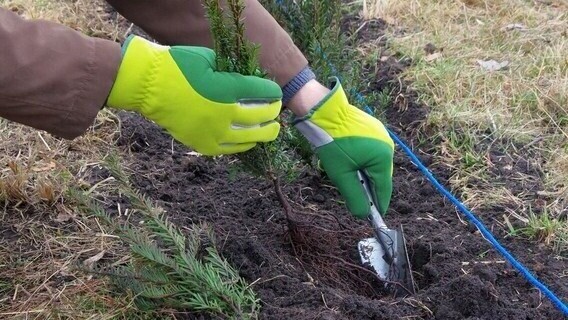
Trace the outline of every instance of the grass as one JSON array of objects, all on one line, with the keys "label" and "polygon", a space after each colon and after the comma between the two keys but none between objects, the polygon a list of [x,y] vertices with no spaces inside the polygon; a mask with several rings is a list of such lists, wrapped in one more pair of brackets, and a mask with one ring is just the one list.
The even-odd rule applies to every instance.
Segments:
[{"label": "grass", "polygon": [[112,19],[107,11],[103,1],[99,0],[90,1],[86,0],[78,0],[74,1],[70,0],[57,1],[53,0],[0,0],[0,5],[8,8],[26,18],[31,19],[44,19],[60,23],[72,28],[87,35],[102,38],[119,41],[124,40],[127,21],[118,15],[116,19]]},{"label": "grass", "polygon": [[[79,214],[67,195],[67,190],[75,188],[94,193],[103,185],[91,175],[100,165],[100,159],[112,147],[112,139],[116,124],[110,114],[102,113],[97,122],[98,132],[90,132],[73,142],[59,140],[34,130],[10,123],[5,123],[1,133],[4,138],[0,142],[1,157],[0,162],[9,166],[0,171],[0,192],[4,209],[0,216],[0,318],[55,318],[85,319],[91,317],[102,319],[121,318],[130,318],[136,311],[128,297],[114,297],[109,294],[110,288],[104,280],[94,278],[77,267],[90,259],[109,261],[125,255],[126,250],[108,230],[95,219]],[[84,309],[86,305],[99,306],[95,308]]]},{"label": "grass", "polygon": [[551,217],[546,211],[538,215],[533,213],[530,214],[525,226],[517,230],[521,234],[537,240],[552,246],[557,250],[561,252],[568,251],[568,229],[566,228],[566,224],[552,217]]},{"label": "grass", "polygon": [[[143,275],[149,270],[158,275],[162,270],[150,261],[144,260],[137,248],[148,249],[144,244],[154,248],[153,235],[143,228],[153,224],[134,225],[127,222],[134,217],[132,208],[121,208],[116,199],[126,194],[134,197],[130,199],[134,206],[136,200],[152,208],[152,214],[158,210],[150,200],[132,195],[139,195],[125,180],[117,186],[117,168],[123,168],[127,164],[114,161],[112,166],[107,159],[120,152],[114,143],[120,134],[120,120],[111,110],[104,109],[99,114],[93,126],[82,136],[72,141],[62,140],[40,131],[0,119],[0,204],[3,208],[0,215],[0,319],[148,319],[175,318],[174,314],[191,309],[220,314],[240,314],[242,318],[254,318],[258,308],[256,297],[247,283],[237,279],[238,275],[218,253],[212,245],[212,233],[207,232],[208,245],[203,247],[207,254],[199,252],[205,263],[192,259],[187,251],[182,257],[171,256],[180,263],[174,268],[183,274],[168,286],[153,286],[136,280],[120,283],[112,272],[99,273],[100,266],[136,272],[141,270],[127,268],[135,265],[142,268]],[[85,34],[117,41],[123,40],[129,25],[121,16],[111,20],[102,1],[64,1],[0,0],[0,4],[28,19],[45,19],[61,23]],[[176,239],[186,243],[189,250],[196,237],[202,238],[206,229],[198,228],[182,232],[166,221],[163,213],[153,222],[167,227],[167,232],[176,232]],[[117,208],[118,216],[111,225],[95,214],[100,207]],[[149,298],[168,289],[178,289],[182,291],[160,299],[146,300],[147,311],[140,307],[141,296]],[[85,210],[84,197],[93,205]],[[146,290],[133,290],[132,284],[137,284]],[[162,243],[169,239],[163,234],[159,234]],[[114,228],[119,223],[123,229]],[[184,243],[175,243],[183,248]],[[218,288],[220,295],[214,293]]]},{"label": "grass", "polygon": [[[368,7],[363,14],[367,19],[380,17],[391,23],[391,48],[414,60],[413,66],[405,72],[423,101],[433,108],[426,125],[429,138],[438,143],[438,159],[452,169],[451,184],[474,209],[506,204],[506,216],[516,220],[515,233],[541,241],[561,252],[568,250],[568,227],[565,216],[568,170],[567,118],[565,108],[568,101],[567,21],[565,1],[553,0],[548,2],[467,0],[451,2],[416,0],[400,2],[382,0]],[[93,128],[81,137],[71,142],[54,138],[44,133],[0,119],[0,203],[3,207],[0,218],[0,318],[27,319],[155,319],[169,314],[169,309],[146,313],[138,311],[133,294],[116,295],[110,281],[85,271],[100,263],[125,262],[131,258],[130,253],[113,231],[98,219],[83,212],[70,190],[76,190],[112,208],[117,191],[114,177],[99,173],[109,168],[103,159],[116,152],[114,142],[119,132],[119,121],[113,113],[107,110],[100,113]],[[41,18],[60,22],[86,34],[121,41],[128,26],[120,17],[111,22],[100,1],[0,0],[0,4],[28,18]],[[492,72],[482,71],[477,60],[510,61],[508,69]],[[386,108],[393,102],[389,91],[377,93],[378,104]],[[438,49],[433,56],[422,49],[429,43]],[[516,26],[507,31],[507,25],[523,25],[522,31]],[[502,171],[513,171],[513,176],[503,176]],[[534,185],[539,188],[535,199]],[[496,150],[503,156],[496,158]]]},{"label": "grass", "polygon": [[[532,229],[533,224],[527,222],[533,207],[537,215],[544,214],[552,221],[556,221],[561,244],[556,248],[565,248],[567,239],[560,235],[568,229],[564,210],[568,204],[568,66],[568,13],[568,2],[561,0],[542,1],[506,0],[488,1],[482,0],[436,1],[415,0],[403,1],[376,1],[370,0],[360,14],[367,19],[381,18],[390,23],[389,32],[391,50],[412,59],[413,65],[405,72],[405,76],[419,94],[421,101],[431,107],[426,129],[430,140],[438,145],[438,159],[452,169],[451,185],[465,200],[466,204],[474,208],[489,208],[497,204],[506,206],[516,212],[517,220]],[[481,67],[480,61],[510,62],[505,69],[490,72]],[[537,210],[534,205],[543,202]],[[530,189],[538,188],[537,194]]]},{"label": "grass", "polygon": [[[39,131],[0,119],[0,164],[0,203],[3,207],[0,216],[0,318],[8,319],[115,319],[119,318],[136,319],[137,310],[131,304],[132,298],[111,296],[108,284],[103,280],[95,278],[75,267],[94,257],[103,261],[125,255],[124,250],[98,221],[78,214],[76,209],[68,200],[66,193],[71,188],[94,192],[103,184],[93,176],[93,171],[97,170],[104,155],[111,150],[118,130],[118,120],[112,113],[105,111],[100,113],[93,127],[83,136],[73,141],[61,140]],[[21,0],[9,1],[1,0],[0,4],[27,18],[40,18],[60,22],[84,33],[103,36],[108,39],[118,39],[119,24],[103,23],[104,14],[97,2],[85,1],[37,1]],[[82,14],[90,19],[81,19]]]}]

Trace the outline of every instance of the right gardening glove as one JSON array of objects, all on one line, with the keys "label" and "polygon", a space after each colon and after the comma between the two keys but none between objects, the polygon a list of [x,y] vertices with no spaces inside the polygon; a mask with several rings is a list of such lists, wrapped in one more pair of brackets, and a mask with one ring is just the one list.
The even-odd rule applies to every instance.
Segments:
[{"label": "right gardening glove", "polygon": [[394,144],[383,124],[377,119],[350,104],[338,79],[336,79],[334,87],[328,95],[304,117],[295,119],[294,125],[313,146],[323,168],[333,183],[345,199],[348,210],[357,218],[366,218],[370,213],[370,204],[364,188],[359,179],[358,172],[360,171],[367,176],[373,194],[371,195],[377,205],[379,211],[382,215],[386,214],[390,202],[392,191],[392,180]]},{"label": "right gardening glove", "polygon": [[280,114],[282,93],[277,83],[257,77],[216,71],[215,52],[203,47],[175,46],[171,47],[158,45],[137,36],[130,36],[123,46],[123,59],[116,79],[107,101],[108,106],[138,112],[167,130],[175,139],[203,154],[210,156],[243,152],[252,148],[259,142],[269,142],[277,137],[281,125],[273,120]]}]

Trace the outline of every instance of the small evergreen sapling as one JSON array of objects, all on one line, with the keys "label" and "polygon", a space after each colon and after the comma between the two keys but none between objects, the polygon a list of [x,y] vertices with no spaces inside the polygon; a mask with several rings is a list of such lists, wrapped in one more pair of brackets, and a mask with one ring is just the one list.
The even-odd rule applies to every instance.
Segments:
[{"label": "small evergreen sapling", "polygon": [[[345,284],[352,281],[359,286],[367,288],[374,294],[374,286],[368,282],[369,271],[344,259],[350,255],[341,244],[340,239],[344,237],[345,228],[339,220],[334,228],[318,219],[325,216],[294,211],[281,188],[281,179],[289,173],[298,159],[314,167],[314,154],[306,140],[295,130],[283,123],[281,133],[275,142],[261,144],[250,151],[238,155],[242,166],[255,175],[263,177],[271,181],[279,200],[285,211],[288,225],[288,233],[294,254],[302,264],[303,268],[324,282],[332,283],[334,287],[349,290],[350,286]],[[285,26],[297,45],[306,56],[318,78],[325,80],[335,76],[339,77],[350,101],[358,106],[372,105],[372,99],[362,98],[355,92],[365,92],[368,84],[364,77],[357,50],[347,45],[350,41],[342,29],[342,2],[338,0],[261,0],[263,4],[281,24]],[[235,71],[247,75],[263,75],[258,69],[257,49],[246,42],[243,25],[239,17],[243,10],[242,2],[238,0],[228,0],[228,14],[224,11],[217,0],[206,0],[207,11],[212,25],[212,30],[221,71]]]},{"label": "small evergreen sapling", "polygon": [[355,93],[368,91],[368,82],[364,75],[362,61],[360,53],[352,47],[353,37],[349,35],[343,17],[342,8],[345,8],[341,0],[260,0],[263,5],[288,32],[296,44],[305,55],[309,62],[310,66],[319,79],[324,81],[333,77],[339,77],[348,97],[349,101],[359,107],[367,105],[373,105],[375,98],[372,92],[363,97]]},{"label": "small evergreen sapling", "polygon": [[[206,0],[205,4],[207,16],[210,22],[214,41],[214,46],[217,56],[217,67],[218,71],[235,72],[245,75],[266,76],[261,70],[258,59],[258,47],[247,41],[245,37],[245,30],[242,18],[242,14],[244,10],[243,0],[228,0],[226,8],[222,7],[219,0]],[[276,193],[289,221],[291,221],[292,209],[286,197],[282,192],[281,179],[292,175],[298,157],[294,152],[294,134],[287,125],[283,123],[281,132],[275,141],[258,145],[249,151],[237,155],[241,165],[245,170],[257,176],[267,178],[273,185]]]}]

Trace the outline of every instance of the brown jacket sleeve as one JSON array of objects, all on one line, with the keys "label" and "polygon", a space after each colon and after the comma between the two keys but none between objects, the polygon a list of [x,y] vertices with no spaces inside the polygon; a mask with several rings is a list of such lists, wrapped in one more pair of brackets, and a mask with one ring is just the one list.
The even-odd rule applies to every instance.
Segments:
[{"label": "brown jacket sleeve", "polygon": [[[24,124],[70,139],[82,134],[89,126],[104,103],[111,88],[119,66],[121,54],[119,44],[106,40],[90,38],[63,26],[44,21],[26,21],[15,14],[0,8],[0,116]],[[198,45],[211,47],[211,35],[201,0],[108,0],[118,11],[161,43],[172,45]],[[244,16],[248,39],[261,45],[260,54],[261,65],[281,87],[307,65],[307,61],[288,35],[257,0],[245,0]]]},{"label": "brown jacket sleeve", "polygon": [[27,21],[10,11],[0,8],[0,117],[8,119],[40,129],[61,137],[71,139],[83,133],[92,123],[96,115],[104,103],[114,81],[121,58],[120,46],[111,41],[87,37],[71,29],[54,23],[43,21]]},{"label": "brown jacket sleeve", "polygon": [[[212,41],[209,26],[203,6],[203,0],[107,0],[114,8],[133,23],[141,28],[160,43],[170,45],[196,45],[212,47]],[[249,40],[260,45],[260,59],[261,65],[276,82],[283,86],[308,64],[306,58],[294,44],[291,38],[257,0],[245,0],[245,9],[243,15],[246,31],[246,35]]]}]

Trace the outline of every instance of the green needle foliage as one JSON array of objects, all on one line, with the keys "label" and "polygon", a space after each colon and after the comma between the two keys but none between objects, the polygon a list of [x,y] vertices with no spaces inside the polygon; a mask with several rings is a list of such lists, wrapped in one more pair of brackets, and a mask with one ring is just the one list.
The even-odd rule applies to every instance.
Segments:
[{"label": "green needle foliage", "polygon": [[298,47],[305,55],[309,62],[310,66],[321,81],[325,81],[333,77],[339,77],[351,103],[359,107],[366,105],[374,105],[374,97],[363,97],[356,95],[356,92],[364,92],[369,91],[363,73],[363,66],[359,61],[363,60],[357,51],[349,45],[351,40],[342,28],[343,18],[342,8],[346,8],[341,0],[261,0],[262,4],[289,33]]},{"label": "green needle foliage", "polygon": [[[225,8],[222,7],[219,0],[206,0],[205,5],[207,16],[210,22],[214,41],[214,45],[217,56],[217,70],[228,72],[236,72],[244,75],[267,76],[260,68],[258,57],[258,47],[247,41],[245,37],[245,29],[242,19],[242,14],[245,8],[242,0],[228,0]],[[294,150],[301,145],[296,143],[297,139],[296,133],[283,123],[280,135],[275,141],[261,144],[249,151],[237,155],[242,168],[254,175],[267,178],[275,183],[279,183],[281,178],[293,179],[295,166],[299,160]],[[311,160],[311,150],[305,149],[303,158]]]},{"label": "green needle foliage", "polygon": [[[340,0],[263,0],[262,3],[287,30],[309,61],[311,67],[320,79],[328,80],[334,76],[339,77],[351,102],[360,107],[374,104],[373,98],[364,98],[354,93],[367,91],[365,80],[361,78],[362,66],[357,52],[348,46],[349,39],[342,30],[342,4]],[[219,0],[205,0],[206,13],[210,21],[216,51],[219,71],[237,72],[247,75],[263,76],[258,60],[258,47],[251,44],[244,37],[245,30],[241,17],[244,7],[242,0],[228,0],[226,7],[222,7]],[[281,133],[275,142],[261,144],[248,152],[239,154],[240,163],[245,170],[259,176],[266,177],[270,180],[294,177],[294,170],[300,162],[315,168],[316,160],[312,149],[308,142],[295,130],[283,123]],[[286,114],[282,114],[281,119],[286,120]]]},{"label": "green needle foliage", "polygon": [[194,225],[187,232],[187,237],[162,215],[147,214],[143,225],[144,231],[127,226],[120,227],[121,238],[130,246],[133,264],[115,270],[113,280],[118,287],[132,291],[137,297],[135,301],[140,309],[151,310],[162,307],[211,313],[225,318],[244,319],[256,318],[258,307],[258,301],[253,291],[231,266],[219,254],[213,245],[214,241],[213,235],[207,227],[202,225]]},{"label": "green needle foliage", "polygon": [[217,67],[218,71],[235,72],[245,75],[251,75],[264,76],[260,70],[258,59],[258,47],[246,41],[244,34],[245,30],[244,25],[241,18],[244,8],[242,1],[238,0],[228,0],[229,15],[225,15],[225,10],[221,7],[220,0],[205,0],[205,5],[207,18],[209,19],[214,40],[214,46],[217,56]]},{"label": "green needle foliage", "polygon": [[[298,46],[306,55],[312,67],[320,79],[327,79],[338,75],[348,95],[364,89],[360,76],[361,65],[357,63],[356,54],[346,46],[348,39],[344,37],[341,28],[341,0],[306,0],[298,2],[293,0],[282,0],[282,6],[274,0],[265,0],[263,4],[281,23],[285,25]],[[298,132],[282,121],[281,133],[275,141],[261,144],[249,151],[236,155],[245,171],[267,179],[272,182],[278,197],[287,215],[289,222],[292,214],[291,209],[286,198],[282,193],[280,182],[282,178],[294,179],[299,162],[315,167],[316,160],[311,146]],[[242,0],[228,0],[225,8],[220,4],[220,0],[205,0],[205,7],[211,26],[217,58],[218,71],[236,72],[246,75],[265,76],[260,69],[258,59],[258,48],[247,41],[245,37],[245,29],[241,18],[244,8]],[[350,97],[351,101],[360,106],[368,104],[366,99]],[[339,71],[335,66],[343,66]],[[281,120],[286,117],[283,113]]]},{"label": "green needle foliage", "polygon": [[130,292],[135,296],[135,303],[139,309],[153,311],[163,308],[209,313],[227,319],[256,319],[260,308],[258,300],[253,290],[231,265],[221,257],[215,246],[214,234],[205,224],[194,225],[182,233],[175,225],[166,218],[161,208],[155,207],[151,200],[133,189],[126,174],[122,170],[116,156],[109,156],[106,160],[106,166],[117,181],[120,191],[129,201],[133,209],[140,214],[143,220],[137,225],[123,224],[108,215],[103,208],[93,202],[86,195],[76,194],[72,197],[81,201],[80,205],[88,212],[92,213],[106,221],[108,225],[115,228],[115,233],[129,246],[132,258],[130,263],[101,273],[109,276],[119,290]]}]

